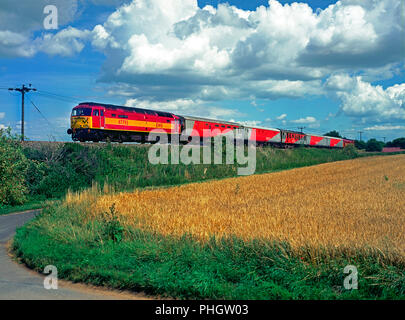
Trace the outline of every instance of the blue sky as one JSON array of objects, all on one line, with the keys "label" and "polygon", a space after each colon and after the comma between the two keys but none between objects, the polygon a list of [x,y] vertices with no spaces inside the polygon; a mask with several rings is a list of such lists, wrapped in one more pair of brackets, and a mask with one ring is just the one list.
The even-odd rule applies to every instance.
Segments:
[{"label": "blue sky", "polygon": [[[26,101],[26,135],[33,140],[68,140],[69,115],[73,106],[84,101],[94,101],[170,111],[177,113],[238,121],[259,126],[296,129],[303,127],[306,132],[321,134],[331,130],[337,130],[349,138],[358,138],[358,131],[363,131],[363,138],[393,139],[405,135],[405,14],[401,0],[366,1],[348,0],[339,1],[304,1],[297,3],[290,1],[221,1],[139,0],[93,0],[89,1],[55,0],[58,11],[59,25],[57,30],[45,30],[43,26],[43,8],[50,1],[21,1],[17,4],[10,0],[3,0],[0,6],[0,128],[10,126],[18,132],[21,113],[19,95],[5,89],[31,83],[39,92],[28,94]],[[46,119],[32,106],[31,101],[40,109]]]}]

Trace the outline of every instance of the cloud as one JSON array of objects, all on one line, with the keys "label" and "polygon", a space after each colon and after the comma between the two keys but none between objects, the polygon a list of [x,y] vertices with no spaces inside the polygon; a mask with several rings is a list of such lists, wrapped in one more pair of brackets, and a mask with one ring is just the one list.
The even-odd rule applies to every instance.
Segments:
[{"label": "cloud", "polygon": [[[46,16],[43,11],[46,5],[52,4],[56,6],[58,10],[58,26],[60,28],[73,21],[78,14],[78,0],[55,0],[51,3],[47,0],[32,1],[28,0],[15,1],[9,0],[3,0],[0,5],[0,57],[6,58],[19,57],[29,58],[40,52],[44,52],[50,55],[55,55],[70,56],[80,52],[84,47],[90,33],[86,30],[79,30],[70,26],[66,28],[51,32],[47,32],[44,28],[43,23]],[[34,32],[40,32],[42,33],[34,38]]]},{"label": "cloud", "polygon": [[17,1],[11,0],[2,0],[0,6],[0,31],[9,31],[22,34],[27,34],[31,32],[43,29],[43,22],[46,15],[43,13],[45,6],[51,4],[56,6],[58,10],[58,24],[61,26],[65,25],[73,21],[78,11],[78,0],[38,0],[34,1],[30,0],[21,0]]},{"label": "cloud", "polygon": [[317,122],[316,118],[315,118],[311,116],[307,116],[306,118],[303,118],[295,120],[291,120],[292,123],[301,124],[309,124]]},{"label": "cloud", "polygon": [[60,31],[55,34],[47,33],[41,38],[36,39],[34,46],[35,50],[44,52],[50,55],[71,56],[77,53],[81,52],[85,45],[84,43],[90,36],[90,31],[86,30],[79,30],[73,27],[69,27]]},{"label": "cloud", "polygon": [[245,10],[226,4],[219,4],[217,8],[210,6],[199,8],[196,0],[138,0],[123,5],[110,15],[104,24],[97,25],[92,32],[92,44],[107,56],[100,81],[108,83],[122,83],[136,87],[134,98],[154,100],[202,99],[207,101],[229,99],[262,99],[299,98],[311,95],[325,95],[322,79],[336,73],[363,72],[364,76],[375,69],[384,69],[387,76],[392,75],[391,70],[404,61],[403,57],[405,29],[399,0],[369,1],[343,0],[315,12],[305,3],[282,4],[275,0],[270,0],[267,7],[261,6],[252,11]]},{"label": "cloud", "polygon": [[134,99],[130,99],[126,101],[125,105],[131,107],[138,107],[140,108],[156,110],[172,112],[179,115],[197,116],[210,118],[217,119],[222,119],[227,120],[232,117],[236,117],[245,116],[238,111],[234,109],[229,109],[221,107],[215,106],[210,105],[205,102],[200,100],[182,99],[173,100],[167,101],[155,101]]},{"label": "cloud", "polygon": [[22,57],[29,57],[33,56],[35,52],[33,48],[30,44],[30,41],[28,37],[22,34],[14,32],[7,30],[0,30],[0,57],[13,57],[17,56]]},{"label": "cloud", "polygon": [[375,67],[381,67],[393,62],[403,61],[404,57],[405,42],[400,40],[405,37],[405,26],[403,22],[405,18],[403,3],[397,0],[372,1],[342,0],[320,12],[317,18],[317,25],[309,35],[308,42],[298,61],[304,65],[315,67],[344,68]]},{"label": "cloud", "polygon": [[235,121],[245,126],[250,127],[260,127],[258,126],[262,125],[262,121],[258,120],[250,120],[246,121]]},{"label": "cloud", "polygon": [[0,112],[0,119],[3,119],[5,117],[5,113],[4,112]]},{"label": "cloud", "polygon": [[82,51],[85,45],[85,41],[90,37],[90,31],[77,29],[72,27],[68,27],[56,33],[46,33],[32,41],[30,38],[20,34],[9,31],[0,31],[0,57],[16,57],[16,56],[28,58],[33,56],[39,52],[44,52],[50,55],[71,56]]},{"label": "cloud", "polygon": [[124,4],[122,3],[127,3],[131,1],[132,0],[91,0],[91,3],[95,5],[108,6],[118,6]]},{"label": "cloud", "polygon": [[395,125],[375,125],[371,127],[364,128],[365,131],[379,131],[396,130],[405,130],[405,126]]},{"label": "cloud", "polygon": [[309,128],[316,128],[320,127],[320,123],[316,118],[311,116],[307,116],[307,117],[294,120],[288,121],[293,124],[308,125]]},{"label": "cloud", "polygon": [[282,114],[279,116],[275,118],[278,120],[282,120],[286,118],[287,116],[287,114]]},{"label": "cloud", "polygon": [[341,110],[347,116],[360,119],[364,122],[368,121],[377,122],[401,121],[405,120],[405,83],[394,85],[385,89],[379,85],[374,86],[371,84],[362,80],[361,76],[353,77],[341,74],[332,76],[326,81],[326,87],[333,90],[338,98],[342,101]]}]

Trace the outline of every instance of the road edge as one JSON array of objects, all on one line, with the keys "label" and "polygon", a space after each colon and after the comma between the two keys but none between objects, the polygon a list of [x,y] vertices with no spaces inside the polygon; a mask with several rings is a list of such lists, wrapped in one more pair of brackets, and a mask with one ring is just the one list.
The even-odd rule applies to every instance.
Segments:
[{"label": "road edge", "polygon": [[[148,295],[143,292],[134,292],[126,290],[121,290],[100,286],[91,285],[83,283],[77,282],[77,283],[67,280],[62,279],[58,279],[58,284],[60,287],[72,290],[75,290],[81,293],[87,293],[101,296],[106,295],[114,296],[118,299],[123,300],[172,300],[169,298],[158,296],[152,296]],[[4,245],[6,250],[6,253],[14,265],[18,268],[22,269],[26,272],[38,277],[45,278],[45,275],[35,270],[28,267],[20,258],[16,256],[12,248],[12,246],[14,239],[14,235],[9,239],[8,239]],[[1,216],[7,216],[18,215],[37,211],[41,212],[43,209],[32,209],[34,210],[29,210],[7,214]],[[30,220],[25,223],[27,223],[32,220]]]}]

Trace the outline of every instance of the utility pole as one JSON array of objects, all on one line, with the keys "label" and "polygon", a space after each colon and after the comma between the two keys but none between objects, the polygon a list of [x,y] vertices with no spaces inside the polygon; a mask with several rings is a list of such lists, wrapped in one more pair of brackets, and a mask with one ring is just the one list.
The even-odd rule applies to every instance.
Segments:
[{"label": "utility pole", "polygon": [[299,127],[297,128],[301,130],[301,133],[303,133],[303,129],[307,128],[305,127]]},{"label": "utility pole", "polygon": [[360,131],[358,132],[360,136],[360,141],[362,141],[362,133],[364,132]]},{"label": "utility pole", "polygon": [[384,140],[384,144],[386,141],[386,137],[382,137]]},{"label": "utility pole", "polygon": [[24,85],[23,84],[21,88],[10,88],[7,90],[12,91],[17,91],[21,93],[22,95],[22,108],[21,133],[21,140],[24,141],[24,107],[25,93],[27,93],[31,91],[37,91],[37,89],[33,88],[31,88],[31,84],[30,83],[28,88]]}]

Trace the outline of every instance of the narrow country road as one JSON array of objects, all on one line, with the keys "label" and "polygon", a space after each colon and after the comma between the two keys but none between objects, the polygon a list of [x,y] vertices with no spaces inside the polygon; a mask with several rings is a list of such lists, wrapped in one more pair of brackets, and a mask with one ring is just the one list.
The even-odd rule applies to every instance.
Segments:
[{"label": "narrow country road", "polygon": [[0,216],[0,300],[12,300],[16,299],[23,300],[44,300],[49,299],[56,300],[100,300],[135,299],[142,300],[151,299],[142,294],[135,294],[96,288],[89,286],[58,280],[58,290],[48,290],[44,288],[44,276],[32,271],[25,267],[14,262],[8,253],[7,245],[9,241],[15,233],[16,228],[22,225],[39,213],[39,209],[27,212]]}]

